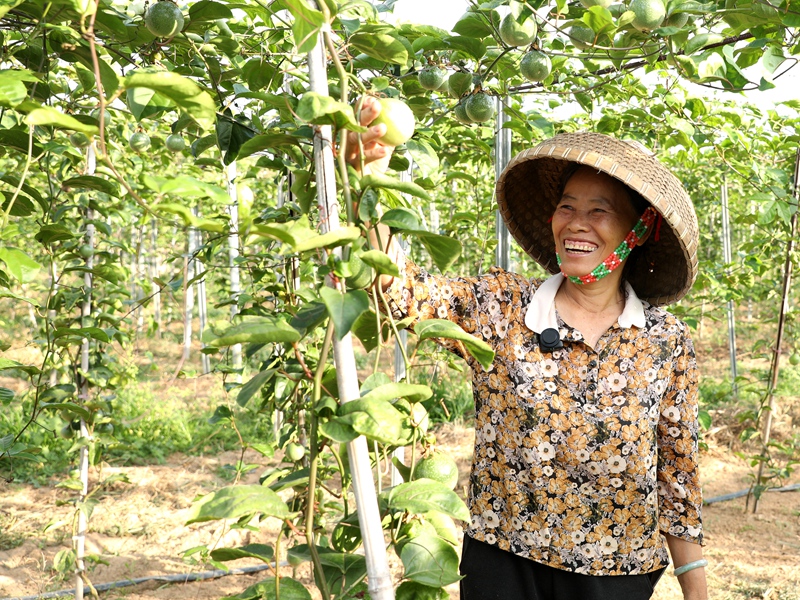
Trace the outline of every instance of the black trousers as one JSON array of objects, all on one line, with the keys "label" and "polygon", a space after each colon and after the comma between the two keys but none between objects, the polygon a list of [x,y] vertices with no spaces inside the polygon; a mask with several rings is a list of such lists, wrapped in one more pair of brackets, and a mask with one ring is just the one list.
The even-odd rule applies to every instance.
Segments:
[{"label": "black trousers", "polygon": [[460,570],[464,577],[460,583],[460,600],[647,600],[652,596],[655,585],[665,569],[642,575],[612,576],[588,576],[550,567],[516,555],[465,535]]}]

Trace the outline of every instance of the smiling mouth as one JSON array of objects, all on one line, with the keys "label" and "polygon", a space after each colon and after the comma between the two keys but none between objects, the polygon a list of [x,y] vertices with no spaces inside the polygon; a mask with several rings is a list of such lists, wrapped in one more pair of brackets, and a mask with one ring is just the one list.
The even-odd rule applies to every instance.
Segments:
[{"label": "smiling mouth", "polygon": [[577,255],[588,255],[597,250],[598,246],[590,243],[569,241],[565,241],[564,244],[565,251],[570,254]]}]

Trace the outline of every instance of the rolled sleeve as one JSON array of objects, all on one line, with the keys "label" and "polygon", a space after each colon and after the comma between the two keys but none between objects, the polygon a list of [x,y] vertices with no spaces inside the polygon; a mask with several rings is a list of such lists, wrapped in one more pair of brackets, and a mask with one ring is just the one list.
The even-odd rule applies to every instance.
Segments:
[{"label": "rolled sleeve", "polygon": [[702,495],[698,467],[698,401],[699,397],[698,382],[699,377],[693,345],[684,324],[682,324],[673,353],[673,368],[668,387],[662,399],[658,428],[658,457],[659,526],[662,532],[699,544],[703,544],[702,513]]},{"label": "rolled sleeve", "polygon": [[[477,335],[474,315],[477,304],[475,293],[475,278],[451,278],[431,274],[422,269],[405,256],[399,265],[402,277],[396,278],[385,293],[393,317],[398,320],[410,318],[409,328],[418,322],[427,319],[442,319],[451,321],[470,334]],[[469,361],[472,359],[463,347],[462,343],[456,340],[436,340],[444,347]]]}]

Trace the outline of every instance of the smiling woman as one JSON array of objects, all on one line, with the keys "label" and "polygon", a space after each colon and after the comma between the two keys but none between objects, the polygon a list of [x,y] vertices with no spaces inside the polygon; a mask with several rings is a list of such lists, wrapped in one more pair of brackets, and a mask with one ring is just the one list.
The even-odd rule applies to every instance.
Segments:
[{"label": "smiling woman", "polygon": [[[381,280],[395,317],[415,323],[430,318],[448,319],[492,347],[496,359],[487,370],[450,339],[439,343],[466,359],[472,369],[476,438],[468,501],[472,519],[466,527],[461,566],[462,600],[541,598],[547,600],[619,598],[647,600],[672,555],[687,600],[707,598],[702,553],[701,494],[697,464],[698,374],[687,326],[658,306],[678,300],[691,287],[697,272],[698,224],[689,198],[681,183],[642,146],[594,133],[560,134],[513,158],[499,178],[496,189],[500,212],[514,238],[553,276],[540,282],[495,268],[489,274],[451,279],[422,271],[391,242],[386,252],[396,258],[401,276]],[[393,149],[380,147],[378,130],[363,135],[365,155],[379,171]],[[391,239],[387,229],[379,238]]]}]

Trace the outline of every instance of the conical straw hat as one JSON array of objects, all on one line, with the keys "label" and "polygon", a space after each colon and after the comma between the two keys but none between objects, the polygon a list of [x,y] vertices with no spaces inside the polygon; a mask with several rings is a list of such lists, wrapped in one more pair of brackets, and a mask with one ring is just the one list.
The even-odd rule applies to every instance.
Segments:
[{"label": "conical straw hat", "polygon": [[616,178],[637,192],[655,208],[663,218],[658,235],[652,234],[642,248],[644,260],[638,260],[630,265],[625,277],[640,297],[655,305],[665,305],[675,302],[686,294],[694,282],[697,274],[698,228],[697,218],[691,201],[680,181],[643,146],[637,142],[626,142],[601,134],[585,132],[558,135],[522,152],[512,159],[497,181],[496,190],[499,209],[512,235],[529,255],[551,273],[558,272],[554,239],[549,221],[560,198],[563,172],[573,163],[589,166]]}]

